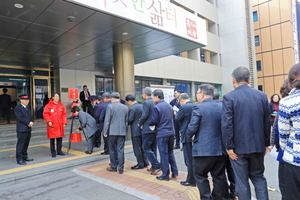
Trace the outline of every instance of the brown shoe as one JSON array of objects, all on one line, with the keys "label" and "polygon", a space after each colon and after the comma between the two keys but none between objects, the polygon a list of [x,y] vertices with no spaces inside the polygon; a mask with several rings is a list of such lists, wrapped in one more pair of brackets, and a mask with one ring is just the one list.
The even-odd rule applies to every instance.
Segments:
[{"label": "brown shoe", "polygon": [[110,167],[105,168],[107,169],[107,171],[113,172],[117,172],[117,169],[116,169]]},{"label": "brown shoe", "polygon": [[149,172],[153,172],[155,170],[151,168],[148,168],[147,171]]},{"label": "brown shoe", "polygon": [[155,170],[150,173],[152,175],[157,175],[159,171],[160,173],[161,169],[153,169]]}]

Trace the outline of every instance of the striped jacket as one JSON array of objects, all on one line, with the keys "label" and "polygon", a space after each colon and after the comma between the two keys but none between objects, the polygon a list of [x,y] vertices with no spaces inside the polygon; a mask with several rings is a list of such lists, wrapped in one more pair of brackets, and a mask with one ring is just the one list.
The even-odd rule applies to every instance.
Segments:
[{"label": "striped jacket", "polygon": [[286,162],[296,166],[300,166],[300,90],[293,89],[288,96],[281,100],[279,105],[278,120],[279,137],[280,147],[284,150],[283,159]]}]

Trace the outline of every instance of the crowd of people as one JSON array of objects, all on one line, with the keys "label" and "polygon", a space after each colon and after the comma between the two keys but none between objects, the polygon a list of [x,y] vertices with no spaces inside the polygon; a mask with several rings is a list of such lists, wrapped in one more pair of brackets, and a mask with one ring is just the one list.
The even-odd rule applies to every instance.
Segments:
[{"label": "crowd of people", "polygon": [[[85,128],[87,133],[88,145],[85,154],[92,154],[95,147],[100,147],[102,134],[104,142],[104,154],[110,154],[110,164],[106,169],[110,172],[124,173],[124,145],[128,127],[131,126],[131,137],[133,149],[137,164],[131,167],[132,170],[142,169],[146,168],[151,175],[155,175],[158,180],[167,181],[178,176],[178,169],[173,149],[179,149],[181,142],[184,160],[187,170],[187,178],[179,183],[184,186],[197,186],[199,191],[201,200],[216,199],[214,200],[231,199],[237,197],[242,200],[251,200],[250,179],[254,186],[257,200],[269,200],[268,194],[267,181],[264,175],[264,156],[275,146],[278,152],[279,169],[278,173],[279,185],[283,199],[296,200],[300,199],[300,81],[300,64],[296,64],[291,68],[288,78],[284,83],[280,91],[282,98],[277,94],[272,95],[270,103],[264,92],[249,87],[250,81],[250,71],[245,67],[238,67],[232,73],[232,82],[234,90],[223,96],[223,100],[219,101],[219,92],[210,84],[204,84],[200,85],[196,94],[197,102],[193,104],[188,94],[175,90],[173,100],[168,104],[164,99],[164,92],[159,89],[152,91],[150,87],[143,88],[142,95],[144,101],[142,105],[138,103],[133,94],[127,95],[123,101],[118,92],[105,93],[100,97],[90,95],[85,85],[80,95],[82,103],[82,110],[77,106],[72,107],[71,112],[78,117],[81,124],[79,130]],[[65,154],[61,151],[61,143],[67,121],[66,111],[59,99],[59,94],[55,93],[49,103],[45,106],[43,115],[47,125],[47,134],[50,141],[50,150],[52,157]],[[17,121],[18,142],[16,156],[18,164],[24,165],[28,161],[33,161],[28,156],[27,151],[31,130],[34,124],[27,107],[29,100],[29,95],[20,95],[21,104],[14,109]],[[208,179],[209,172],[212,178],[213,188],[211,189]],[[157,149],[159,153],[160,159],[158,159]],[[55,150],[55,137],[57,146]]]}]

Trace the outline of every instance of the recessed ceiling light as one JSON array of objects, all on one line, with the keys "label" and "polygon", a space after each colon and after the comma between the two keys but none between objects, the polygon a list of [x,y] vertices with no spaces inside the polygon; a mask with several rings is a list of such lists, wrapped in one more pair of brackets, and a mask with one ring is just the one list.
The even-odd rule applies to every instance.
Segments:
[{"label": "recessed ceiling light", "polygon": [[84,70],[88,70],[90,69],[86,69]]},{"label": "recessed ceiling light", "polygon": [[126,35],[128,35],[128,32],[123,32],[122,34],[125,36]]},{"label": "recessed ceiling light", "polygon": [[80,54],[76,54],[76,56],[80,56]]},{"label": "recessed ceiling light", "polygon": [[24,7],[22,4],[17,3],[13,5],[15,6],[15,7],[20,9]]}]

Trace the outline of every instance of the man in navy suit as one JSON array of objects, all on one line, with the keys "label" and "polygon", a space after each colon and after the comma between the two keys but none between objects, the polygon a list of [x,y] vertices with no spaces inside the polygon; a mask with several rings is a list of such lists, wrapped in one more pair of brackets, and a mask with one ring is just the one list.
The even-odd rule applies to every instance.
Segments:
[{"label": "man in navy suit", "polygon": [[236,89],[223,96],[222,126],[223,141],[231,162],[235,175],[236,189],[236,193],[239,199],[246,200],[251,200],[251,192],[248,180],[250,178],[255,188],[256,198],[260,200],[267,200],[268,198],[267,182],[263,174],[264,172],[264,156],[267,151],[270,144],[270,111],[268,105],[267,95],[260,91],[252,88],[247,85],[250,84],[250,71],[245,67],[237,67],[232,74],[233,87]]},{"label": "man in navy suit", "polygon": [[178,177],[178,170],[173,150],[174,142],[174,137],[175,133],[173,117],[173,110],[171,106],[164,100],[164,95],[163,90],[157,89],[152,92],[152,96],[153,94],[152,101],[156,104],[153,108],[152,116],[149,122],[149,126],[155,126],[157,143],[160,155],[161,167],[162,172],[163,172],[161,176],[157,176],[156,179],[161,180],[170,181],[169,173],[170,175],[170,169],[169,164],[171,167],[172,177]]},{"label": "man in navy suit", "polygon": [[143,88],[143,92],[142,95],[144,100],[143,105],[143,110],[141,118],[140,117],[138,126],[142,128],[142,140],[143,144],[142,145],[148,159],[151,164],[151,168],[147,169],[152,175],[156,175],[160,170],[160,164],[157,159],[156,135],[155,130],[150,128],[149,123],[149,122],[151,118],[154,105],[151,96],[152,91],[151,88],[147,87]]},{"label": "man in navy suit", "polygon": [[[200,194],[200,199],[209,199],[222,200],[225,196],[225,174],[226,152],[222,143],[221,121],[222,111],[222,104],[212,99],[215,88],[209,84],[201,84],[197,92],[197,96],[198,104],[193,109],[192,115],[187,132],[190,138],[194,137],[193,142],[192,155],[194,159],[194,172],[196,181]],[[211,193],[208,177],[209,171],[213,180],[213,189]]]},{"label": "man in navy suit", "polygon": [[94,108],[94,116],[96,120],[97,126],[98,124],[99,131],[97,131],[97,135],[98,134],[95,139],[95,147],[99,148],[101,145],[101,133],[103,129],[103,121],[102,123],[99,119],[102,109],[103,105],[105,104],[103,100],[102,96],[98,96],[96,100],[96,104]]},{"label": "man in navy suit", "polygon": [[[180,149],[180,135],[179,130],[180,128],[179,125],[180,124],[175,121],[175,117],[174,115],[174,120],[175,136],[175,144],[174,149]],[[179,102],[178,96],[182,93],[179,89],[175,89],[174,92],[174,98],[170,103],[170,104],[173,108],[174,110],[174,106],[177,107],[178,110],[181,106]]]},{"label": "man in navy suit", "polygon": [[143,105],[138,103],[133,95],[129,94],[130,95],[127,95],[125,99],[130,107],[128,115],[128,125],[131,125],[131,136],[134,154],[137,160],[137,164],[136,165],[131,167],[131,169],[142,169],[147,166],[149,165],[149,164],[144,151],[142,147],[142,136],[141,134],[142,130],[138,125],[138,123],[143,111]]},{"label": "man in navy suit", "polygon": [[31,127],[34,125],[30,110],[28,107],[29,101],[30,98],[28,94],[24,94],[19,96],[21,104],[15,107],[14,112],[14,113],[16,117],[16,125],[17,137],[18,141],[16,147],[16,157],[17,163],[21,165],[25,165],[27,160],[28,161],[33,161],[33,159],[29,158],[28,155],[27,150],[28,148],[31,135]]},{"label": "man in navy suit", "polygon": [[185,93],[181,93],[178,97],[179,102],[181,106],[178,112],[176,113],[175,111],[175,121],[180,124],[181,144],[182,142],[184,160],[187,167],[187,176],[186,181],[181,181],[180,184],[186,186],[195,186],[196,184],[193,171],[193,167],[192,146],[192,141],[191,139],[186,133],[187,128],[190,121],[193,109],[195,105],[194,103],[190,101],[189,95]]},{"label": "man in navy suit", "polygon": [[0,106],[2,114],[2,118],[0,119],[4,120],[5,115],[7,118],[7,123],[10,124],[10,110],[12,110],[11,100],[11,96],[6,93],[8,92],[7,88],[2,89],[3,93],[4,94],[0,95]]}]

